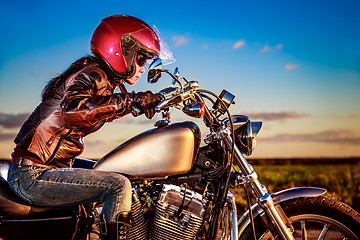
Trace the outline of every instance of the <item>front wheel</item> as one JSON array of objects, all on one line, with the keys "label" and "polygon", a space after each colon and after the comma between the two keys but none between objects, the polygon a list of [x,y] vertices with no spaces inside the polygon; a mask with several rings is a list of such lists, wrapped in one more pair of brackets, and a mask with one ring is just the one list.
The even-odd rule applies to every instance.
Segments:
[{"label": "front wheel", "polygon": [[[294,229],[293,235],[295,239],[317,239],[326,240],[337,239],[360,240],[360,214],[346,204],[324,196],[320,196],[318,197],[306,197],[293,199],[280,203],[281,206],[291,222]],[[254,220],[255,226],[256,238],[261,240],[270,239],[276,239],[267,228],[260,216],[257,216]],[[250,223],[241,234],[238,240],[254,239]]]}]

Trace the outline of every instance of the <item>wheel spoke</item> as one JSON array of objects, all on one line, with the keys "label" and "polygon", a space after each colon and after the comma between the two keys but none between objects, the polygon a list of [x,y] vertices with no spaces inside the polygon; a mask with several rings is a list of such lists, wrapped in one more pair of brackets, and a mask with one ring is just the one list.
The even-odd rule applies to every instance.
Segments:
[{"label": "wheel spoke", "polygon": [[324,226],[318,238],[318,240],[324,240],[330,226],[330,224],[324,224]]},{"label": "wheel spoke", "polygon": [[306,240],[307,238],[306,222],[305,220],[301,220],[301,228],[302,236],[302,240]]}]

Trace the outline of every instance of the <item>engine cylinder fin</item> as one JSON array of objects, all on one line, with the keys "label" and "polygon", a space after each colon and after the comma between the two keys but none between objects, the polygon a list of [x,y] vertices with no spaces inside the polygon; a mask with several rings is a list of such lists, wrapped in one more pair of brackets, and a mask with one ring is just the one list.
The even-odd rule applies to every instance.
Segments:
[{"label": "engine cylinder fin", "polygon": [[148,225],[143,216],[140,202],[137,197],[135,202],[134,200],[131,207],[131,213],[132,225],[128,239],[133,240],[147,240],[148,238]]},{"label": "engine cylinder fin", "polygon": [[193,197],[186,197],[182,211],[179,212],[179,208],[182,204],[184,196],[181,191],[177,186],[167,186],[161,194],[156,204],[156,210],[154,218],[152,220],[151,225],[150,238],[153,240],[158,240],[173,239],[178,240],[189,239],[194,239],[202,224],[203,220],[204,211],[201,198],[196,196],[192,191],[188,190],[186,191]]}]

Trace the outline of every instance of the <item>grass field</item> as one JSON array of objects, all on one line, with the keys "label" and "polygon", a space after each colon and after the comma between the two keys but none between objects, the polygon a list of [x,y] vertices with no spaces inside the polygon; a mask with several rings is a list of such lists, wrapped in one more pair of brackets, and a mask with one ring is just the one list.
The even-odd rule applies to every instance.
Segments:
[{"label": "grass field", "polygon": [[[268,190],[270,194],[287,188],[309,186],[324,188],[328,190],[328,195],[336,199],[344,202],[354,208],[355,210],[360,211],[360,158],[355,158],[337,159],[333,158],[325,159],[254,159],[249,161],[253,166],[258,175],[260,181]],[[232,191],[237,197],[237,201],[239,213],[244,211],[247,207],[242,188],[232,189]]]}]

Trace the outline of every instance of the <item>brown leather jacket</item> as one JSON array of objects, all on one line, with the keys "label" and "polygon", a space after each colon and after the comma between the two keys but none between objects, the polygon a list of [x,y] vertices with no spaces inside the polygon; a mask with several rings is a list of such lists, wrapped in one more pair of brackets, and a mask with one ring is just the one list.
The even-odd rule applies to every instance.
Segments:
[{"label": "brown leather jacket", "polygon": [[57,89],[53,97],[41,102],[23,125],[14,141],[17,145],[14,152],[14,155],[28,156],[32,159],[36,159],[40,163],[57,167],[71,167],[71,163],[73,158],[81,154],[84,148],[83,137],[101,128],[106,121],[111,121],[116,118],[126,115],[131,111],[132,98],[130,93],[114,93],[115,85],[111,83],[104,71],[97,67],[89,66],[70,76],[66,81],[62,88]]}]

